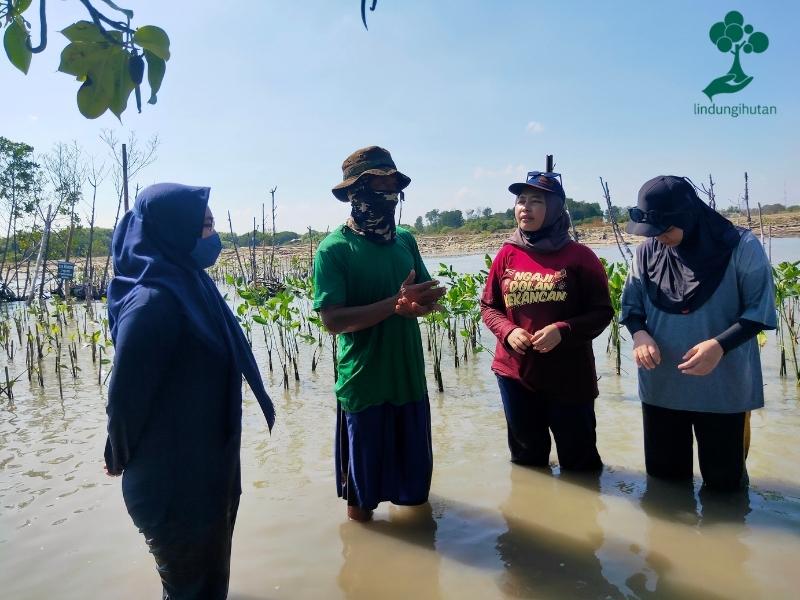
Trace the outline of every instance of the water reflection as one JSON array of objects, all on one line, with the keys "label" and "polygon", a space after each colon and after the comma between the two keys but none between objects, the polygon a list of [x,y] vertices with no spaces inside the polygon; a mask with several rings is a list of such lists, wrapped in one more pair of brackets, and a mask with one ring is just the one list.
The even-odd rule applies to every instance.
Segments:
[{"label": "water reflection", "polygon": [[[546,598],[793,598],[800,587],[800,464],[798,395],[793,381],[778,378],[778,351],[772,334],[762,353],[765,377],[766,408],[753,414],[753,440],[748,464],[752,485],[749,495],[716,498],[692,487],[661,486],[645,479],[640,405],[628,339],[622,363],[628,374],[617,378],[605,352],[606,334],[595,345],[601,394],[597,403],[598,447],[607,465],[599,484],[509,465],[503,413],[487,354],[479,354],[455,370],[450,349],[443,356],[445,393],[431,392],[435,468],[431,504],[422,515],[382,505],[373,524],[344,523],[344,505],[335,495],[332,456],[335,413],[329,352],[312,374],[309,353],[302,346],[299,361],[302,382],[284,393],[278,371],[269,376],[264,342],[256,336],[255,351],[280,410],[278,426],[267,436],[258,405],[247,390],[244,411],[243,468],[244,506],[234,540],[231,598],[481,598],[525,597]],[[160,585],[145,545],[125,512],[118,482],[102,474],[102,450],[105,437],[104,393],[97,385],[98,367],[87,352],[80,352],[78,381],[63,373],[63,403],[49,356],[44,390],[23,378],[15,388],[15,404],[0,400],[0,589],[4,598],[156,598]],[[16,356],[12,371],[24,367],[24,353]],[[483,343],[490,344],[491,336],[484,331]]]},{"label": "water reflection", "polygon": [[603,530],[598,523],[597,516],[604,507],[600,494],[599,475],[565,475],[555,476],[547,469],[533,469],[514,465],[511,469],[511,492],[500,508],[508,529],[497,538],[496,548],[505,568],[498,581],[499,589],[507,596],[518,598],[624,598],[620,591],[603,577],[601,563],[595,553],[604,543]]},{"label": "water reflection", "polygon": [[342,523],[339,529],[342,546],[343,563],[337,579],[338,584],[345,597],[352,600],[363,600],[378,597],[388,599],[428,598],[436,600],[442,597],[439,579],[440,558],[436,551],[436,539],[437,524],[430,503],[417,507],[389,507],[388,519],[364,524],[352,522]]},{"label": "water reflection", "polygon": [[[746,532],[745,519],[750,510],[749,491],[724,494],[701,488],[698,505],[693,482],[670,482],[647,477],[645,491],[641,498],[640,506],[649,517],[646,524],[648,542],[644,557],[648,568],[631,576],[626,583],[637,598],[679,598],[696,599],[736,597],[757,597],[758,589],[748,576],[746,566],[750,553],[742,538]],[[707,581],[694,582],[687,580],[681,565],[689,556],[705,567],[708,574]],[[717,593],[720,588],[720,580],[726,581],[729,593]],[[674,555],[666,555],[664,550],[673,550]],[[725,539],[724,547],[720,547],[720,537]]]}]

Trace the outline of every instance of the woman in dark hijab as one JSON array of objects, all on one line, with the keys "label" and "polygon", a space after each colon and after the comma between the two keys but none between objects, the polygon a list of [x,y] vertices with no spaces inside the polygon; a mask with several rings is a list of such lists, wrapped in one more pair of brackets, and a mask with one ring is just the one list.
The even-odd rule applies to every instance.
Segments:
[{"label": "woman in dark hijab", "polygon": [[613,315],[604,268],[591,249],[569,239],[570,220],[565,208],[565,193],[555,173],[530,172],[525,183],[513,183],[508,190],[516,196],[515,215],[518,227],[493,260],[481,303],[483,320],[498,339],[492,369],[497,376],[508,428],[508,442],[513,463],[543,467],[549,466],[551,430],[555,439],[559,462],[563,470],[599,471],[603,465],[596,446],[594,401],[598,393],[592,342],[607,326]]},{"label": "woman in dark hijab", "polygon": [[635,362],[639,368],[639,393],[643,408],[646,470],[650,476],[691,482],[693,474],[692,429],[697,440],[700,468],[706,488],[737,491],[747,485],[745,462],[749,432],[748,412],[764,405],[760,359],[756,338],[758,331],[777,327],[771,267],[760,243],[749,231],[740,229],[701,201],[692,184],[682,177],[660,176],[645,182],[639,193],[637,207],[631,210],[627,232],[648,237],[639,247],[623,293],[621,321],[633,336]]},{"label": "woman in dark hijab", "polygon": [[108,475],[123,475],[122,490],[128,513],[145,537],[162,580],[164,598],[226,598],[228,588],[231,540],[240,495],[241,379],[245,376],[271,428],[274,422],[274,409],[262,382],[252,353],[237,321],[204,269],[214,264],[222,248],[208,204],[209,188],[159,183],[144,189],[116,228],[113,241],[115,276],[108,290],[109,323],[115,347],[115,359],[109,391],[105,462]]}]

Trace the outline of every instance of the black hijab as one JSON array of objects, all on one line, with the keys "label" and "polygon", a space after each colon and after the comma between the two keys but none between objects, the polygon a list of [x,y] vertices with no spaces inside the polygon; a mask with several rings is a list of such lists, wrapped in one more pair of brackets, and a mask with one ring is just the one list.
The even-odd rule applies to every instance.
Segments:
[{"label": "black hijab", "polygon": [[201,235],[210,189],[167,183],[148,186],[138,196],[133,209],[125,214],[115,230],[112,245],[115,275],[108,288],[108,313],[112,340],[116,341],[118,318],[125,301],[137,286],[144,285],[167,290],[181,303],[183,311],[197,335],[212,347],[224,343],[232,358],[235,368],[247,379],[271,430],[275,419],[274,408],[263,384],[253,353],[236,319],[211,278],[198,266],[190,255]]},{"label": "black hijab", "polygon": [[665,229],[674,226],[684,230],[683,239],[677,247],[668,247],[652,237],[642,244],[637,253],[637,266],[646,291],[653,304],[665,312],[676,314],[687,314],[700,308],[714,293],[722,280],[733,252],[739,243],[742,231],[707,205],[698,197],[694,187],[686,179],[673,176],[660,176],[645,183],[639,196],[638,208],[645,212],[652,210],[658,211],[663,215],[658,224]]}]

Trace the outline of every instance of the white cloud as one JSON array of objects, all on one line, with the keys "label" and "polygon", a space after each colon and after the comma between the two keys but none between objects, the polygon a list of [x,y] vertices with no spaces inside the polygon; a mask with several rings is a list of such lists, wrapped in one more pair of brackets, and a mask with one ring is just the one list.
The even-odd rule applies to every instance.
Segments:
[{"label": "white cloud", "polygon": [[541,133],[544,131],[544,126],[540,122],[536,121],[530,121],[526,127],[526,132],[533,135]]},{"label": "white cloud", "polygon": [[473,178],[477,180],[484,179],[501,178],[506,178],[518,175],[524,175],[526,170],[524,165],[514,165],[510,164],[498,169],[493,169],[481,167],[476,167],[473,173]]},{"label": "white cloud", "polygon": [[460,187],[455,194],[455,199],[457,203],[461,203],[467,200],[477,199],[478,195],[476,191],[468,187]]}]

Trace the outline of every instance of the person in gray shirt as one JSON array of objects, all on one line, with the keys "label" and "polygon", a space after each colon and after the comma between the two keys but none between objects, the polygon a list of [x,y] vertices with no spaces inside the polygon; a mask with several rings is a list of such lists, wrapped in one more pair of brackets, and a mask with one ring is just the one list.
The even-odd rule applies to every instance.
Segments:
[{"label": "person in gray shirt", "polygon": [[756,336],[759,331],[777,328],[772,270],[760,242],[747,230],[740,229],[701,201],[692,184],[682,177],[660,176],[645,182],[639,193],[637,207],[631,209],[627,232],[649,238],[639,246],[623,292],[621,321],[632,335],[643,414],[646,471],[652,477],[688,481],[693,477],[693,434],[697,438],[699,462],[704,484],[708,489],[736,490],[746,487],[748,481],[745,463],[749,435],[749,412],[764,406],[761,365]]}]

